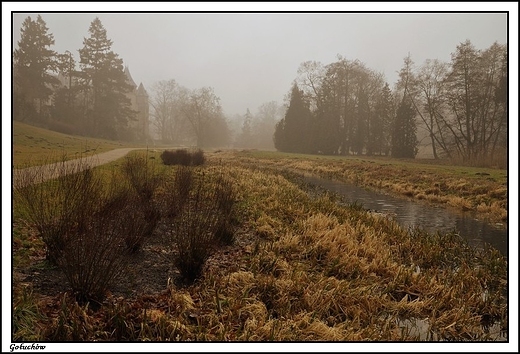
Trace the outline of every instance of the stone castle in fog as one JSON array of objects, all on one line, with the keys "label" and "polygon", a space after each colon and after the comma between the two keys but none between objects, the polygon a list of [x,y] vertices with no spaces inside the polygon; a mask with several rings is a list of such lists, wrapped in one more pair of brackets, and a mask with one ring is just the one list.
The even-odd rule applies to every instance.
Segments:
[{"label": "stone castle in fog", "polygon": [[127,82],[134,88],[131,92],[127,94],[131,101],[131,106],[132,110],[137,111],[137,121],[133,123],[135,130],[137,136],[139,140],[144,141],[149,140],[149,97],[142,83],[140,83],[138,87],[133,79],[127,66],[126,66],[124,71],[127,78]]}]

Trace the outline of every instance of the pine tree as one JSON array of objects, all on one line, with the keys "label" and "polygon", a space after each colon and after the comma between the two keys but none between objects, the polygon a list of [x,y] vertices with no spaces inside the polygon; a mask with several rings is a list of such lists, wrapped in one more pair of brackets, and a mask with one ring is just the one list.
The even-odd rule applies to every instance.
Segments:
[{"label": "pine tree", "polygon": [[392,156],[399,158],[415,158],[418,151],[418,141],[416,135],[416,131],[417,129],[415,121],[415,111],[410,100],[405,96],[398,107],[394,124],[392,138]]},{"label": "pine tree", "polygon": [[253,140],[252,142],[253,137],[252,132],[252,116],[248,107],[246,114],[244,116],[244,121],[242,126],[242,130],[237,140],[237,145],[241,147],[248,148],[252,147],[253,145]]},{"label": "pine tree", "polygon": [[416,134],[417,128],[415,120],[416,112],[413,106],[412,99],[413,91],[416,80],[413,71],[413,62],[409,54],[404,60],[404,64],[399,73],[399,80],[397,84],[398,90],[402,91],[403,95],[401,101],[397,110],[395,120],[393,125],[392,140],[392,156],[399,158],[415,158],[418,151],[418,142]]},{"label": "pine tree", "polygon": [[383,154],[388,155],[390,151],[392,130],[391,132],[391,124],[393,119],[392,96],[388,83],[385,83],[385,85],[382,89],[376,104],[370,132],[370,150],[374,153],[381,155]]},{"label": "pine tree", "polygon": [[274,137],[275,146],[278,150],[288,152],[297,152],[306,153],[311,151],[310,141],[311,143],[310,131],[311,113],[309,106],[303,99],[303,94],[295,83],[291,91],[290,103],[284,118],[277,124]]},{"label": "pine tree", "polygon": [[114,139],[123,137],[129,138],[129,120],[136,120],[136,112],[132,111],[130,99],[126,95],[134,88],[127,83],[122,61],[117,54],[111,50],[112,41],[107,38],[107,33],[100,20],[95,18],[89,28],[90,37],[83,40],[84,47],[79,50],[80,56],[80,65],[83,75],[83,85],[86,101],[86,114],[89,124],[91,134],[100,137]]},{"label": "pine tree", "polygon": [[21,32],[21,38],[18,44],[18,48],[13,52],[14,76],[14,118],[20,120],[37,120],[42,121],[44,116],[44,108],[53,92],[53,86],[57,85],[58,81],[51,73],[56,71],[56,53],[49,48],[54,44],[53,34],[49,33],[45,22],[39,14],[37,19],[33,21],[30,16],[25,19],[22,25]]},{"label": "pine tree", "polygon": [[351,148],[356,154],[361,155],[363,152],[364,147],[368,139],[369,128],[368,124],[370,120],[370,109],[368,100],[368,96],[363,88],[359,90],[358,97],[358,101],[357,106],[355,112],[356,125],[355,126],[355,133],[352,140],[352,144]]}]

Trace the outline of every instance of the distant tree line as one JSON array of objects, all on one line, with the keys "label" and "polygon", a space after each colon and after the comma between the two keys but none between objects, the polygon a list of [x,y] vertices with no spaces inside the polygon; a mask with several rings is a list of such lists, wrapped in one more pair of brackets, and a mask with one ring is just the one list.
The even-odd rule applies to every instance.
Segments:
[{"label": "distant tree line", "polygon": [[152,123],[160,141],[165,144],[182,145],[195,145],[200,148],[229,145],[230,133],[227,122],[222,109],[219,98],[211,87],[204,87],[199,89],[191,90],[179,85],[174,79],[158,81],[152,86],[152,96],[150,102]]},{"label": "distant tree line", "polygon": [[[219,100],[211,87],[204,87],[200,89],[190,90],[178,84],[174,79],[158,81],[152,86],[151,105],[151,117],[155,132],[159,140],[164,144],[181,145],[195,145],[199,147],[218,146],[232,146],[240,148],[274,149],[273,138],[273,133],[276,122],[283,117],[283,107],[275,101],[267,102],[258,107],[256,114],[252,114],[248,108],[244,115],[236,115],[230,118],[224,116]],[[233,129],[233,124],[240,124]]]},{"label": "distant tree line", "polygon": [[270,150],[274,149],[273,134],[276,124],[283,116],[285,110],[284,106],[275,101],[271,101],[262,104],[257,110],[256,114],[252,114],[248,108],[245,115],[237,117],[242,123],[235,137],[234,146],[240,148],[246,148],[265,149]]},{"label": "distant tree line", "polygon": [[336,62],[326,65],[313,61],[303,62],[299,68],[297,77],[290,91],[288,107],[284,117],[276,125],[274,136],[275,147],[281,151],[306,153],[372,155],[391,155],[395,157],[414,158],[418,150],[418,128],[429,138],[434,158],[459,158],[469,163],[507,154],[507,46],[495,43],[486,50],[476,50],[469,40],[458,45],[450,63],[443,63],[437,60],[428,60],[417,70],[409,54],[406,58],[395,87],[392,91],[382,75],[368,68],[358,60],[348,60],[340,56]]}]

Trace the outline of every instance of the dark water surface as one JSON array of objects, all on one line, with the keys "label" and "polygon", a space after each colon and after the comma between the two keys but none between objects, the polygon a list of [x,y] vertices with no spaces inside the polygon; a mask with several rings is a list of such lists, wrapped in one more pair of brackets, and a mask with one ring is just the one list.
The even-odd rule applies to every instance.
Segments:
[{"label": "dark water surface", "polygon": [[361,204],[363,208],[390,215],[401,225],[405,227],[419,227],[431,232],[449,232],[455,230],[474,247],[482,248],[488,244],[500,251],[503,256],[508,257],[508,233],[504,225],[497,225],[477,220],[474,213],[466,212],[427,205],[411,200],[394,197],[389,195],[365,189],[348,183],[327,179],[305,174],[302,179],[307,183],[318,186],[341,196],[349,202]]},{"label": "dark water surface", "polygon": [[[317,186],[340,196],[349,203],[361,204],[363,208],[390,215],[394,219],[401,225],[405,227],[419,227],[431,232],[445,232],[456,231],[473,246],[479,248],[485,248],[487,243],[499,251],[507,258],[508,254],[508,233],[505,225],[495,225],[476,219],[475,214],[446,208],[427,205],[408,199],[394,197],[386,194],[368,190],[348,183],[322,178],[313,175],[303,174],[303,181],[312,185]],[[408,319],[398,323],[400,327],[419,337],[421,341],[434,341],[442,340],[429,330],[429,324],[427,319]],[[487,331],[491,341],[508,341],[508,330],[504,331],[500,323],[494,323]]]}]

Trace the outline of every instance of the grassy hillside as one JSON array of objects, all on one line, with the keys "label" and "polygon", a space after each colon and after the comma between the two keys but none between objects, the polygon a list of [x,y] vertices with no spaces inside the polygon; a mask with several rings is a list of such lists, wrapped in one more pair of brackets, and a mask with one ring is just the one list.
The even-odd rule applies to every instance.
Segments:
[{"label": "grassy hillside", "polygon": [[130,145],[121,142],[67,135],[14,121],[12,128],[13,164],[15,168],[20,168],[58,161],[66,154],[66,159],[70,159],[82,156],[87,156],[91,154],[99,153],[122,147],[129,147]]}]

